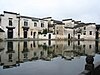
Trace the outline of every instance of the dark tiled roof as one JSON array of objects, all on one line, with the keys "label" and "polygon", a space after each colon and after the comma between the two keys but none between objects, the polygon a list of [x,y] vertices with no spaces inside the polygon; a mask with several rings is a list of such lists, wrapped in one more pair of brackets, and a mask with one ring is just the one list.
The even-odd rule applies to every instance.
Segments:
[{"label": "dark tiled roof", "polygon": [[20,16],[21,18],[25,18],[32,19],[32,17],[26,16]]},{"label": "dark tiled roof", "polygon": [[93,24],[96,24],[94,23],[78,23],[78,25],[74,26],[74,28],[81,27]]},{"label": "dark tiled roof", "polygon": [[15,14],[16,15],[20,15],[18,13],[12,12],[4,11],[4,13]]},{"label": "dark tiled roof", "polygon": [[5,16],[2,14],[0,14],[0,16]]},{"label": "dark tiled roof", "polygon": [[5,31],[0,28],[0,32],[5,32]]},{"label": "dark tiled roof", "polygon": [[61,21],[66,21],[71,20],[73,19],[64,19]]},{"label": "dark tiled roof", "polygon": [[31,17],[27,16],[19,16],[22,18],[32,19],[32,21],[37,21],[41,19],[39,18]]},{"label": "dark tiled roof", "polygon": [[52,20],[54,19],[50,20],[57,24],[65,24],[61,22],[63,21],[56,20]]},{"label": "dark tiled roof", "polygon": [[44,17],[46,18],[41,18],[44,19],[48,19],[53,17]]}]

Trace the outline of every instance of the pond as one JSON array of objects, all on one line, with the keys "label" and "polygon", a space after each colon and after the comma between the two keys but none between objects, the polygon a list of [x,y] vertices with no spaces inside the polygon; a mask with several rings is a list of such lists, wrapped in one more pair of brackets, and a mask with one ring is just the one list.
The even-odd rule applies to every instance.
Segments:
[{"label": "pond", "polygon": [[88,56],[92,56],[94,59],[94,64],[98,62],[100,62],[100,54],[99,56],[100,51],[99,42],[93,41],[52,41],[48,40],[50,41],[10,41],[0,42],[0,75],[78,75],[84,71],[85,69],[86,61],[86,57]]}]

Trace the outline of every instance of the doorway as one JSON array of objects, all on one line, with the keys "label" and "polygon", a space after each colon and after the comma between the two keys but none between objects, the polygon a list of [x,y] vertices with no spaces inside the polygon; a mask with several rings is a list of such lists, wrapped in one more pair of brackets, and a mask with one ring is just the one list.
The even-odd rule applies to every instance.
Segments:
[{"label": "doorway", "polygon": [[33,38],[35,38],[36,34],[36,32],[33,33]]},{"label": "doorway", "polygon": [[78,39],[80,39],[80,35],[78,35]]},{"label": "doorway", "polygon": [[51,34],[49,34],[49,38],[47,39],[51,39]]},{"label": "doorway", "polygon": [[8,31],[8,38],[13,38],[13,29],[8,29],[7,33]]},{"label": "doorway", "polygon": [[27,38],[27,31],[24,31],[24,38]]},{"label": "doorway", "polygon": [[68,39],[70,39],[70,34],[68,34]]}]

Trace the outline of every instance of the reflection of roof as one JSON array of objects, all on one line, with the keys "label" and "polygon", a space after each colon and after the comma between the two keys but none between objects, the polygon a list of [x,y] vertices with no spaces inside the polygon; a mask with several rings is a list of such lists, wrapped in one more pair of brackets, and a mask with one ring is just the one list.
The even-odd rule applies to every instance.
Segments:
[{"label": "reflection of roof", "polygon": [[4,51],[4,48],[0,48],[0,53],[3,49]]},{"label": "reflection of roof", "polygon": [[73,29],[73,27],[64,27],[67,29],[68,28],[69,29]]},{"label": "reflection of roof", "polygon": [[5,32],[5,31],[0,28],[0,32]]}]

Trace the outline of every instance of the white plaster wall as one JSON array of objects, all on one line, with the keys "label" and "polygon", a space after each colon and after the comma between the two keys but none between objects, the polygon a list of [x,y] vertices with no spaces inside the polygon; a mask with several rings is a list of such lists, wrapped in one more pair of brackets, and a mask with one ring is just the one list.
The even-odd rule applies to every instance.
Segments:
[{"label": "white plaster wall", "polygon": [[49,34],[51,34],[51,39],[55,39],[55,35],[52,34],[52,33],[48,33],[46,34],[39,35],[39,39],[48,39],[49,37],[48,38]]},{"label": "white plaster wall", "polygon": [[73,29],[66,28],[68,29],[64,29],[64,33],[65,39],[68,39],[68,34],[70,34],[70,38],[73,37]]},{"label": "white plaster wall", "polygon": [[5,32],[0,32],[0,39],[4,39],[6,36],[5,37]]},{"label": "white plaster wall", "polygon": [[[82,34],[80,33],[79,33],[75,34],[75,38],[78,39],[78,34],[80,35],[80,39],[85,38],[83,39],[90,40],[95,40],[96,34],[96,26],[94,25],[89,25],[87,26],[86,27],[86,31],[85,29],[86,32],[86,36],[85,34],[84,36],[82,31]],[[90,35],[90,31],[92,31],[92,35]],[[82,29],[81,27],[82,30],[83,31],[83,27]],[[76,28],[76,30],[77,30],[77,29]]]},{"label": "white plaster wall", "polygon": [[18,19],[17,17],[16,19],[17,15],[5,13],[4,16],[1,17],[1,25],[4,29],[6,35],[6,39],[8,35],[7,34],[7,30],[9,30],[5,27],[8,26],[9,26],[9,18],[12,18],[12,26],[16,28],[14,29],[13,30],[13,38],[18,38]]}]

